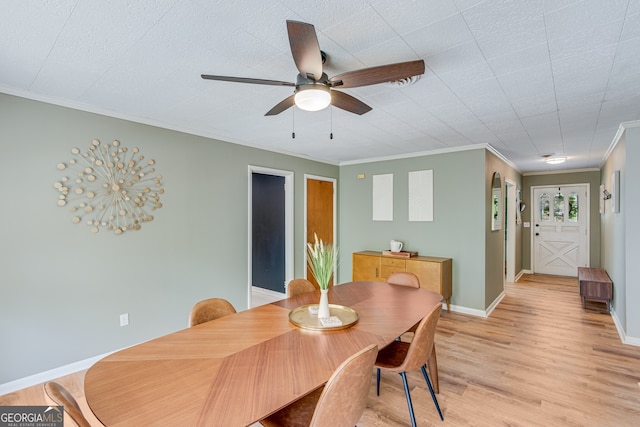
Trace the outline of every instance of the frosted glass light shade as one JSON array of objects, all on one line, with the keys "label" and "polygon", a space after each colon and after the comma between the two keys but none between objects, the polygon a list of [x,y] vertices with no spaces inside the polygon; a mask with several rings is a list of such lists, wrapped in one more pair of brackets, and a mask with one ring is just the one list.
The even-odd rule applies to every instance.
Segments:
[{"label": "frosted glass light shade", "polygon": [[545,162],[549,164],[560,164],[565,162],[567,158],[568,157],[552,157],[554,158],[549,158],[545,159]]},{"label": "frosted glass light shade", "polygon": [[295,94],[294,100],[297,107],[307,111],[318,111],[327,107],[331,101],[331,96],[328,90],[324,89],[306,89],[302,90],[298,90]]}]

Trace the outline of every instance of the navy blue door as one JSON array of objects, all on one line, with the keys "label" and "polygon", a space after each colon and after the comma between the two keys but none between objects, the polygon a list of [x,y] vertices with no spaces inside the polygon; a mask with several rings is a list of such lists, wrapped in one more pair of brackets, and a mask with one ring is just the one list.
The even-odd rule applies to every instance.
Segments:
[{"label": "navy blue door", "polygon": [[284,293],[285,288],[285,177],[257,173],[252,173],[252,285],[262,288]]}]

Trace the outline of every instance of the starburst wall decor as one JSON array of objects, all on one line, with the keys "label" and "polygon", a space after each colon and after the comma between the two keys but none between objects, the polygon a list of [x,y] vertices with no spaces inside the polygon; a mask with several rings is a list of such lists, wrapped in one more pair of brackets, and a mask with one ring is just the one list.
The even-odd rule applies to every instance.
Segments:
[{"label": "starburst wall decor", "polygon": [[59,163],[56,168],[66,174],[54,186],[59,191],[58,206],[71,206],[72,222],[77,224],[85,221],[95,234],[103,227],[119,235],[128,230],[139,230],[142,223],[151,221],[155,218],[148,212],[161,208],[160,194],[164,194],[161,183],[162,175],[155,175],[154,160],[145,160],[136,146],[130,150],[116,140],[109,144],[103,144],[95,138],[86,153],[77,148],[71,148],[72,157],[67,163]]}]

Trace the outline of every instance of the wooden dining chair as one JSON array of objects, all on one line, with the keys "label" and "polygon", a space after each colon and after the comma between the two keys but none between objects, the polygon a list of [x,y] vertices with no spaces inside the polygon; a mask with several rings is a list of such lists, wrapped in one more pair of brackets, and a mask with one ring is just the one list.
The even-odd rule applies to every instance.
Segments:
[{"label": "wooden dining chair", "polygon": [[313,283],[306,279],[294,279],[289,282],[287,286],[287,297],[289,298],[299,294],[318,290]]},{"label": "wooden dining chair", "polygon": [[55,382],[47,382],[43,385],[45,396],[51,405],[60,406],[64,406],[64,411],[78,427],[91,427],[91,425],[82,412],[77,402],[70,392],[63,386]]},{"label": "wooden dining chair", "polygon": [[197,302],[192,308],[189,317],[188,326],[190,327],[222,317],[228,315],[236,313],[234,306],[229,302],[222,298],[210,298]]},{"label": "wooden dining chair", "polygon": [[371,383],[371,375],[377,353],[377,346],[373,344],[346,359],[334,372],[324,386],[305,396],[259,422],[266,427],[353,427],[363,415]]},{"label": "wooden dining chair", "polygon": [[420,369],[422,372],[441,420],[444,419],[426,370],[426,364],[432,352],[437,323],[443,306],[439,303],[419,323],[411,343],[400,341],[394,341],[379,351],[375,364],[377,370],[376,393],[380,395],[380,374],[381,370],[398,373],[402,378],[412,426],[416,426],[415,417],[406,373]]},{"label": "wooden dining chair", "polygon": [[[387,283],[395,285],[411,287],[416,288],[420,288],[420,283],[419,279],[415,274],[408,272],[395,272],[390,275],[387,280]],[[432,385],[435,393],[439,393],[439,380],[437,362],[436,348],[434,344],[432,351],[432,353],[427,362],[427,366],[432,380]],[[415,331],[419,323],[418,323],[405,332],[415,334]]]}]

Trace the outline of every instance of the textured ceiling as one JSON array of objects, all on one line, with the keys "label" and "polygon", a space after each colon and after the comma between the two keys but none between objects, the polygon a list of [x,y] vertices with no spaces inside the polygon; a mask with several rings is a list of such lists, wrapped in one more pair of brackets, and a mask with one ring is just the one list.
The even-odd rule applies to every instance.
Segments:
[{"label": "textured ceiling", "polygon": [[[121,0],[3,0],[0,6],[0,91],[252,146],[300,155],[336,164],[479,144],[490,144],[523,172],[598,167],[621,122],[640,120],[640,0],[413,0],[291,0],[269,1],[247,0],[167,0],[145,1]],[[292,93],[292,88],[201,80],[200,73],[294,81],[298,72],[291,57],[285,23],[289,19],[315,24],[321,49],[329,55],[324,71],[329,75],[382,64],[424,59],[427,69],[421,79],[407,87],[384,84],[343,90],[373,107],[372,112],[359,116],[334,108],[312,113],[291,109],[270,118],[263,114]],[[541,161],[541,154],[568,155],[567,164],[552,167]]]}]

